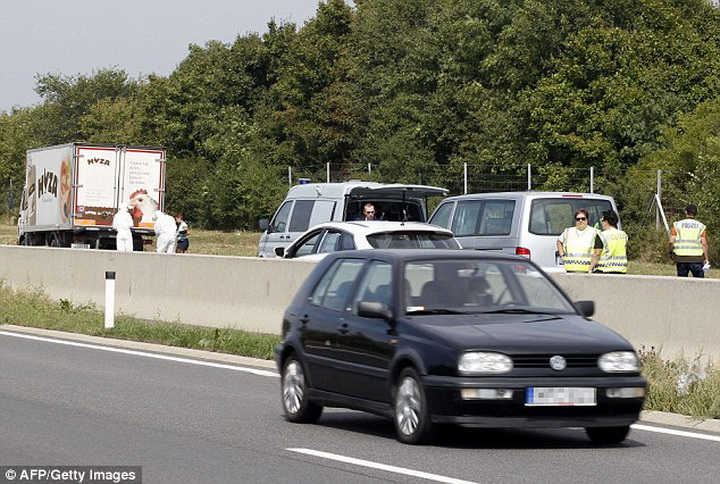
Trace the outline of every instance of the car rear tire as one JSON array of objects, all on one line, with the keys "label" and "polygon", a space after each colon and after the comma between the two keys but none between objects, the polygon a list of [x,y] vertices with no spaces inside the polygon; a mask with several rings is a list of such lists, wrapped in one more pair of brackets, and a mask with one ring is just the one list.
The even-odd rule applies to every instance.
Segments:
[{"label": "car rear tire", "polygon": [[395,384],[393,393],[394,407],[394,423],[398,439],[402,442],[409,444],[423,444],[432,441],[434,437],[434,429],[429,414],[426,396],[417,372],[412,368],[404,368],[400,374]]},{"label": "car rear tire", "polygon": [[309,388],[303,367],[299,360],[293,355],[288,358],[283,366],[281,378],[281,394],[282,404],[285,416],[288,421],[298,423],[315,423],[320,418],[323,407],[313,403],[309,400],[308,393]]},{"label": "car rear tire", "polygon": [[602,445],[617,444],[623,441],[628,435],[630,428],[629,426],[623,426],[621,427],[589,427],[585,429],[588,436],[593,443]]}]

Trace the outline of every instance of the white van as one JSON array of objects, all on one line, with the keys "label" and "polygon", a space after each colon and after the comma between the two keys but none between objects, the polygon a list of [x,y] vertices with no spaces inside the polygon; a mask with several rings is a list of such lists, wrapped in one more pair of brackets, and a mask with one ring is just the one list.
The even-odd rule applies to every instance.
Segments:
[{"label": "white van", "polygon": [[597,194],[557,192],[531,192],[481,193],[450,197],[441,202],[431,216],[429,223],[450,229],[464,249],[495,250],[528,257],[548,272],[563,271],[562,261],[557,255],[556,240],[564,229],[575,225],[574,214],[579,209],[587,209],[589,216],[589,225],[601,228],[600,220],[604,211],[611,210],[618,212],[613,197]]},{"label": "white van", "polygon": [[362,209],[366,203],[372,203],[375,207],[377,219],[387,221],[412,221],[425,222],[427,218],[427,196],[446,196],[447,190],[443,188],[421,185],[387,184],[372,182],[351,181],[340,183],[309,183],[292,186],[270,222],[265,219],[260,220],[260,228],[264,231],[259,242],[258,257],[275,257],[275,248],[287,246],[308,229],[320,223],[331,221],[342,221],[363,220]]}]

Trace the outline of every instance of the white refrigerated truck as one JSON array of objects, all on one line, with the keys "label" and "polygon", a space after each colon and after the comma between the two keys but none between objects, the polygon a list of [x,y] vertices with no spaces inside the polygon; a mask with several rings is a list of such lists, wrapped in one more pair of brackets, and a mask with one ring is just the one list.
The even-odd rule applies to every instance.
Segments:
[{"label": "white refrigerated truck", "polygon": [[19,245],[115,249],[116,233],[112,228],[113,218],[118,209],[132,205],[134,249],[140,250],[154,232],[153,217],[155,210],[162,210],[164,202],[166,149],[153,147],[76,143],[60,145],[28,150],[25,181],[18,224],[18,241]]}]

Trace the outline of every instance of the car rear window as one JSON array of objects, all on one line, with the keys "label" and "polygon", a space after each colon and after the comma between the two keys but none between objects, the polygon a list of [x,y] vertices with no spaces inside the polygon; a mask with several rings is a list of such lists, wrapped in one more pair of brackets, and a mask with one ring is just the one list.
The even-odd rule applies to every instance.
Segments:
[{"label": "car rear window", "polygon": [[550,198],[533,200],[531,206],[529,231],[534,234],[558,236],[564,229],[575,225],[574,214],[580,209],[588,210],[589,218],[588,224],[597,228],[601,228],[602,211],[613,210],[610,201],[602,199],[562,197],[564,198]]},{"label": "car rear window", "polygon": [[405,249],[428,248],[451,249],[460,249],[459,245],[452,235],[448,234],[437,234],[429,232],[417,232],[408,231],[404,232],[379,233],[368,235],[367,239],[371,246],[376,249]]}]

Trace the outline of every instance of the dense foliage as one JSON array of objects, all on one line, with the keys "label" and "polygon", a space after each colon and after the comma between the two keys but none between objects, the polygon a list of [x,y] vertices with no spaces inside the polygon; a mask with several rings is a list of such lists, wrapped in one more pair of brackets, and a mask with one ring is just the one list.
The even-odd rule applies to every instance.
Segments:
[{"label": "dense foliage", "polygon": [[25,149],[74,141],[159,145],[169,149],[167,206],[184,212],[187,218],[207,228],[253,229],[259,217],[270,215],[287,188],[288,173],[325,181],[327,163],[335,180],[358,178],[397,182],[420,182],[448,187],[455,194],[463,192],[462,167],[467,165],[471,192],[492,189],[488,181],[507,176],[522,180],[530,163],[536,176],[535,189],[588,190],[587,169],[595,169],[594,190],[616,196],[627,228],[645,235],[656,220],[649,207],[656,189],[657,170],[663,170],[662,201],[672,220],[687,201],[699,204],[701,218],[715,231],[720,225],[720,192],[710,189],[720,181],[720,12],[707,0],[358,0],[351,7],[342,0],[320,2],[315,17],[303,25],[269,23],[266,33],[239,36],[231,45],[210,40],[205,46],[194,46],[172,74],[131,80],[122,70],[111,69],[78,76],[37,75],[37,89],[43,103],[0,114],[0,196],[17,204],[22,183]]}]

